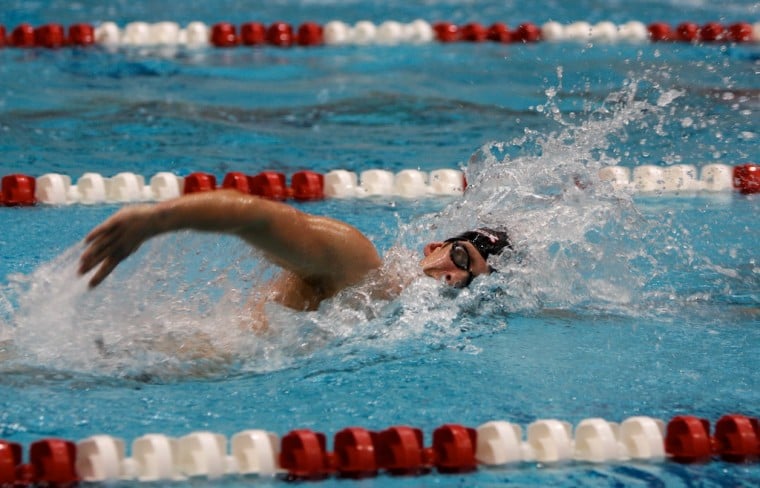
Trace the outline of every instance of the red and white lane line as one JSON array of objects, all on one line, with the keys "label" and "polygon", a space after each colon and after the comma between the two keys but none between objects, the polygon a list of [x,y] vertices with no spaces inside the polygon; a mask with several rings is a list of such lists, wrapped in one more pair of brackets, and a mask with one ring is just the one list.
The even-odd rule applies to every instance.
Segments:
[{"label": "red and white lane line", "polygon": [[215,479],[237,476],[279,476],[287,479],[318,480],[334,476],[348,478],[369,478],[380,474],[418,476],[435,470],[441,473],[472,473],[482,466],[502,466],[509,469],[518,469],[531,463],[546,465],[575,462],[588,463],[662,462],[703,463],[719,460],[732,463],[757,463],[760,459],[760,424],[757,418],[731,413],[720,418],[712,431],[709,420],[689,415],[676,416],[668,422],[645,416],[630,417],[619,424],[600,418],[586,418],[574,426],[558,419],[541,419],[530,424],[524,433],[520,425],[500,420],[487,422],[474,429],[458,424],[445,424],[435,429],[428,445],[421,429],[407,426],[394,426],[376,433],[360,427],[345,428],[336,433],[329,449],[325,434],[305,429],[292,430],[280,439],[277,434],[263,430],[242,430],[228,439],[221,433],[197,431],[176,439],[156,432],[133,440],[129,457],[124,440],[107,435],[94,435],[78,442],[62,439],[40,439],[29,446],[27,463],[19,443],[0,440],[0,483],[4,486],[69,485],[81,482],[103,483],[124,480],[151,482]]},{"label": "red and white lane line", "polygon": [[[370,197],[415,199],[433,197],[455,197],[465,194],[467,184],[463,171],[448,169],[440,169],[429,172],[410,169],[397,172],[379,169],[368,169],[358,174],[344,170],[335,170],[323,173],[306,170],[294,173],[288,178],[283,172],[265,171],[252,175],[241,172],[228,172],[219,184],[215,175],[198,171],[182,177],[170,172],[158,172],[147,181],[142,175],[124,172],[108,177],[92,172],[83,173],[75,183],[69,175],[50,173],[37,177],[21,174],[3,175],[0,190],[0,206],[13,206],[123,203],[167,200],[184,194],[219,189],[236,189],[243,192],[277,200],[309,201],[330,198],[366,198]],[[699,167],[684,164],[667,166],[644,165],[631,168],[620,166],[608,166],[599,171],[600,180],[609,182],[615,188],[643,196],[672,195],[688,196],[732,192],[747,194],[760,193],[760,165],[748,163],[739,165],[710,164]]]},{"label": "red and white lane line", "polygon": [[96,24],[78,23],[66,27],[56,22],[35,26],[25,22],[8,30],[0,25],[0,47],[28,48],[37,47],[47,48],[78,47],[97,45],[109,47],[158,46],[181,46],[186,48],[253,46],[267,45],[281,47],[299,46],[382,45],[464,42],[530,43],[542,41],[572,41],[601,43],[624,42],[751,43],[760,42],[760,22],[741,21],[732,23],[710,22],[701,25],[691,22],[684,22],[674,25],[663,22],[645,24],[636,20],[620,24],[604,21],[593,24],[582,21],[565,24],[551,21],[540,25],[529,22],[509,25],[503,21],[487,25],[474,22],[461,25],[446,21],[432,23],[419,19],[411,22],[387,21],[379,23],[361,21],[351,24],[337,20],[321,24],[307,21],[296,26],[285,22],[246,22],[239,25],[223,22],[210,25],[200,22],[191,22],[184,26],[172,21],[151,23],[138,21],[121,26],[109,21]]}]

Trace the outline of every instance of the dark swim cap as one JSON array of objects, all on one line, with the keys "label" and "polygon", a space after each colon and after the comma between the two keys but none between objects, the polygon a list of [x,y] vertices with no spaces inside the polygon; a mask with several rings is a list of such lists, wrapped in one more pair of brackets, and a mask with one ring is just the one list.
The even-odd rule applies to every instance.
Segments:
[{"label": "dark swim cap", "polygon": [[504,231],[484,227],[468,231],[448,239],[444,242],[466,241],[471,242],[485,260],[491,255],[498,255],[505,247],[511,250],[512,246],[508,234]]}]

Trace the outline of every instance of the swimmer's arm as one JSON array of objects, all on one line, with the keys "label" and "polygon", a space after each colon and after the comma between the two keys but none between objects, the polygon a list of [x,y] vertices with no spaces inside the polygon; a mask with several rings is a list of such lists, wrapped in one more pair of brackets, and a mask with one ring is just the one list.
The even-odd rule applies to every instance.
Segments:
[{"label": "swimmer's arm", "polygon": [[158,205],[159,228],[164,232],[189,228],[194,230],[229,233],[237,235],[255,247],[265,252],[270,260],[307,281],[319,286],[333,286],[342,287],[360,280],[369,270],[380,267],[381,261],[373,244],[358,230],[342,221],[301,212],[290,205],[245,194],[231,190],[195,194]]},{"label": "swimmer's arm", "polygon": [[369,270],[380,267],[381,261],[372,243],[354,227],[334,219],[307,214],[285,204],[245,194],[232,190],[219,190],[188,195],[154,205],[126,207],[93,230],[86,238],[88,246],[80,261],[80,273],[84,274],[101,264],[89,284],[95,287],[124,259],[136,250],[141,243],[159,234],[186,229],[237,235],[264,252],[275,263],[317,286],[339,289],[362,279]]}]

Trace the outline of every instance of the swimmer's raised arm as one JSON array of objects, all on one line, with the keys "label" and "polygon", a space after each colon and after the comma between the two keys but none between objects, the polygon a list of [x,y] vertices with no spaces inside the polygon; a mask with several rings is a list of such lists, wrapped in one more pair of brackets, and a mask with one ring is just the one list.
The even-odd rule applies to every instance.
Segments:
[{"label": "swimmer's raised arm", "polygon": [[99,267],[90,280],[90,286],[96,286],[115,269],[120,262],[137,250],[142,243],[159,234],[186,229],[237,235],[264,252],[272,262],[291,272],[312,285],[333,292],[361,280],[367,272],[380,266],[381,261],[374,246],[361,232],[346,223],[329,218],[305,213],[286,204],[264,199],[232,190],[218,190],[187,195],[158,204],[125,207],[90,232],[84,240],[88,245],[80,260],[80,275]]}]

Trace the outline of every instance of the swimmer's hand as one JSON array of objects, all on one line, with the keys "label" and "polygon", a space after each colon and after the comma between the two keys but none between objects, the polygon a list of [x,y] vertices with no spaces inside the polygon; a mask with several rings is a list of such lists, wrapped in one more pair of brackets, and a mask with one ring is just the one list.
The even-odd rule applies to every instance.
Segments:
[{"label": "swimmer's hand", "polygon": [[96,287],[115,269],[118,264],[138,249],[143,242],[155,234],[155,228],[153,207],[148,205],[125,207],[90,232],[85,239],[87,247],[80,258],[79,274],[83,275],[100,266],[89,281],[89,287]]}]

